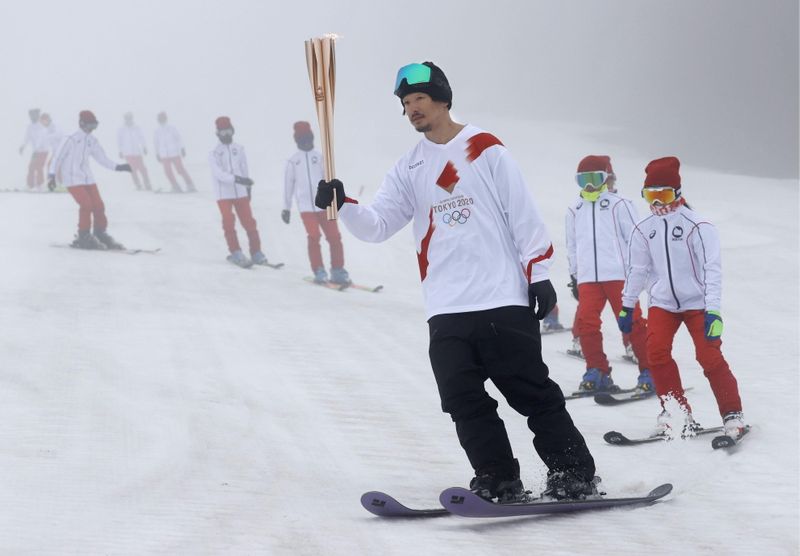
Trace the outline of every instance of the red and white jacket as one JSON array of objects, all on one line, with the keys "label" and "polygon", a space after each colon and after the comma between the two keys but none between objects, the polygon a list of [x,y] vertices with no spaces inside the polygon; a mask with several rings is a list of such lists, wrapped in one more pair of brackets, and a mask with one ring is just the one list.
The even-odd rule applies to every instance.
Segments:
[{"label": "red and white jacket", "polygon": [[235,142],[228,145],[221,143],[209,153],[209,163],[212,175],[212,188],[216,195],[217,200],[244,198],[249,198],[247,187],[234,182],[235,176],[244,177],[249,177],[249,173],[246,155],[244,147]]},{"label": "red and white jacket", "polygon": [[89,157],[93,158],[101,165],[111,170],[115,170],[117,163],[108,158],[96,137],[79,130],[63,140],[56,155],[52,157],[49,174],[54,175],[61,175],[62,183],[65,187],[96,184],[89,163]]},{"label": "red and white jacket", "polygon": [[318,182],[324,178],[324,160],[322,154],[316,150],[306,151],[298,150],[287,162],[284,178],[284,210],[291,210],[293,197],[296,200],[299,212],[317,212],[322,211],[314,205]]},{"label": "red and white jacket", "polygon": [[672,212],[662,216],[651,215],[638,222],[632,234],[629,249],[629,261],[623,295],[623,306],[633,307],[639,295],[649,285],[649,304],[672,312],[695,310],[719,311],[721,303],[721,286],[722,278],[719,236],[714,226],[684,205]]},{"label": "red and white jacket", "polygon": [[412,220],[427,315],[476,311],[511,305],[528,306],[527,283],[547,280],[553,248],[538,209],[519,168],[508,151],[497,138],[472,125],[466,125],[447,145],[436,144],[424,138],[411,151],[401,158],[386,176],[372,204],[367,206],[346,202],[340,212],[342,222],[357,237],[365,241],[378,242],[386,240]]},{"label": "red and white jacket", "polygon": [[578,283],[624,280],[629,238],[638,218],[631,202],[615,193],[605,191],[593,202],[582,199],[568,208],[566,215],[566,242],[570,276],[577,276]]}]

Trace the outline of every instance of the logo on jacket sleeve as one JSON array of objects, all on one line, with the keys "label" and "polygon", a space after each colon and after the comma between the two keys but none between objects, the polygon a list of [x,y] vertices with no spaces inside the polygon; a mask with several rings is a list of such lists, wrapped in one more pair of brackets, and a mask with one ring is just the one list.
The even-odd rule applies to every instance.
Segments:
[{"label": "logo on jacket sleeve", "polygon": [[656,230],[654,229],[650,231],[649,238],[652,239],[654,238],[656,234]]}]

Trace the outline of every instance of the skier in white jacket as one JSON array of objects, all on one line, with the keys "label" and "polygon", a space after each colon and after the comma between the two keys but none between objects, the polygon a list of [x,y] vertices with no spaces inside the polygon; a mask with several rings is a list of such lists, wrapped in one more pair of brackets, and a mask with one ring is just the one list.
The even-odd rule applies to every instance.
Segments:
[{"label": "skier in white jacket", "polygon": [[322,154],[313,148],[314,137],[309,122],[302,121],[294,123],[294,139],[299,149],[287,162],[284,175],[284,207],[280,216],[285,224],[289,224],[292,204],[295,200],[307,233],[308,255],[315,282],[324,284],[329,278],[324,265],[319,241],[323,232],[329,245],[331,267],[330,282],[341,285],[347,285],[351,283],[348,272],[344,269],[344,254],[341,235],[336,220],[327,220],[325,212],[315,206],[314,201],[317,183],[324,178],[324,162]]},{"label": "skier in white jacket", "polygon": [[412,126],[425,136],[388,172],[371,206],[362,206],[346,196],[343,183],[337,179],[319,182],[315,205],[321,209],[331,204],[335,192],[342,222],[358,238],[375,243],[386,240],[412,221],[430,335],[429,354],[443,409],[451,415],[460,442],[475,472],[469,488],[482,497],[507,502],[527,499],[505,427],[497,412],[497,402],[485,391],[484,382],[490,378],[515,410],[527,417],[535,449],[548,468],[546,495],[558,498],[579,498],[596,493],[594,460],[566,410],[563,395],[542,359],[539,322],[556,304],[556,294],[547,276],[553,249],[541,216],[518,166],[498,138],[474,126],[456,123],[451,119],[452,91],[443,71],[431,62],[404,66],[398,73],[394,89]]},{"label": "skier in white jacket", "polygon": [[154,143],[157,160],[163,165],[165,173],[170,183],[172,192],[183,193],[174,175],[173,168],[181,175],[184,180],[188,192],[196,192],[193,181],[184,167],[182,159],[187,155],[179,132],[175,127],[167,123],[168,119],[166,112],[160,112],[157,117],[158,126],[154,134]]},{"label": "skier in white jacket", "polygon": [[668,398],[675,398],[685,414],[682,436],[691,436],[700,428],[692,416],[691,407],[686,399],[677,364],[671,354],[674,336],[682,323],[686,326],[695,346],[696,358],[710,384],[727,434],[738,440],[745,428],[737,382],[721,352],[722,319],[720,314],[722,277],[718,233],[712,224],[689,208],[682,194],[679,160],[675,157],[666,157],[649,162],[642,194],[650,206],[652,214],[637,223],[630,239],[627,273],[623,294],[623,307],[617,319],[621,331],[628,332],[632,329],[633,309],[640,293],[649,286],[648,332],[647,350],[656,392],[661,400],[662,408],[655,434],[669,434],[670,418],[665,405]]},{"label": "skier in white jacket", "polygon": [[[208,160],[212,175],[213,189],[222,218],[222,226],[230,254],[227,260],[246,269],[253,264],[267,264],[267,259],[261,250],[261,242],[256,221],[252,214],[250,199],[250,187],[255,183],[250,177],[244,146],[233,142],[234,129],[229,117],[221,116],[215,120],[216,134],[220,142],[209,154]],[[242,252],[236,231],[236,214],[247,234],[251,257],[249,258]]]},{"label": "skier in white jacket", "polygon": [[132,178],[137,191],[143,188],[150,192],[152,188],[147,169],[144,163],[143,156],[147,154],[146,141],[143,133],[140,127],[134,123],[133,114],[127,111],[124,115],[124,124],[118,129],[117,136],[117,143],[119,150],[120,158],[124,158],[131,166],[132,170]]},{"label": "skier in white jacket", "polygon": [[[615,315],[622,309],[621,293],[624,283],[626,257],[629,237],[637,219],[633,205],[618,194],[609,192],[607,185],[613,174],[610,157],[603,155],[588,155],[580,161],[577,168],[576,180],[580,188],[580,199],[569,207],[566,214],[566,241],[570,275],[577,288],[578,308],[576,318],[576,331],[587,367],[578,388],[582,392],[618,391],[618,387],[614,384],[608,359],[603,349],[602,313],[608,301]],[[653,386],[649,371],[646,350],[646,322],[637,303],[635,307],[631,340],[640,370],[637,386],[641,393],[653,392]]]},{"label": "skier in white jacket", "polygon": [[28,171],[26,179],[26,184],[29,189],[40,188],[44,183],[44,171],[49,151],[49,146],[47,142],[46,131],[40,121],[40,111],[38,108],[29,110],[29,117],[31,122],[26,129],[26,133],[22,144],[19,149],[19,153],[23,154],[26,146],[30,143],[32,152],[28,167]]},{"label": "skier in white jacket", "polygon": [[117,171],[130,171],[129,164],[118,164],[108,158],[98,140],[91,135],[99,123],[94,114],[87,109],[79,113],[79,130],[63,140],[58,152],[52,159],[49,174],[49,187],[54,188],[57,173],[61,175],[63,183],[79,206],[78,234],[72,245],[77,248],[90,249],[123,249],[122,245],[115,241],[107,232],[108,223],[105,212],[105,207],[89,164],[90,157],[106,168]]}]

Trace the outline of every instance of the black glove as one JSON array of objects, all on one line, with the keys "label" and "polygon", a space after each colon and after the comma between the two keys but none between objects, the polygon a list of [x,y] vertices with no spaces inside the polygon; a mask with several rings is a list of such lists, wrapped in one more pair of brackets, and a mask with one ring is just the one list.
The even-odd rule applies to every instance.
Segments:
[{"label": "black glove", "polygon": [[246,186],[251,186],[255,183],[254,182],[251,178],[238,176],[237,177],[236,175],[234,180],[236,184],[238,184]]},{"label": "black glove", "polygon": [[50,191],[54,191],[56,187],[56,179],[55,175],[51,174],[48,177],[48,179],[47,186]]},{"label": "black glove", "polygon": [[333,191],[336,190],[337,204],[337,210],[341,208],[345,201],[345,195],[343,183],[339,179],[334,179],[328,182],[324,180],[320,180],[315,200],[315,205],[321,209],[325,209],[333,203]]},{"label": "black glove", "polygon": [[579,300],[579,296],[578,287],[576,276],[572,275],[571,276],[571,281],[566,285],[571,289],[573,297],[577,300]]},{"label": "black glove", "polygon": [[122,171],[131,172],[132,170],[130,164],[126,163],[124,164],[117,164],[115,167],[115,171]]},{"label": "black glove", "polygon": [[553,309],[557,302],[557,295],[555,290],[549,280],[545,280],[529,284],[528,293],[530,309],[535,315],[538,320],[543,320]]},{"label": "black glove", "polygon": [[281,218],[282,220],[285,224],[289,224],[290,222],[290,211],[288,210],[282,210],[281,214]]}]

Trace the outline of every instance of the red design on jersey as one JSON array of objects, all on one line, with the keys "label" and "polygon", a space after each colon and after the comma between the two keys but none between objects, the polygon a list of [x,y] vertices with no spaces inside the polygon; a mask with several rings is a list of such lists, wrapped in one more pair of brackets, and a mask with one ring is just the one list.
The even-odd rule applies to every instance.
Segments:
[{"label": "red design on jersey", "polygon": [[427,275],[428,261],[428,251],[431,238],[434,231],[433,212],[432,207],[429,213],[429,228],[421,242],[421,249],[419,253],[417,253],[420,272],[421,277],[421,281],[424,281]]},{"label": "red design on jersey", "polygon": [[444,169],[437,180],[435,184],[444,189],[449,193],[452,193],[453,189],[460,178],[454,165],[451,161],[448,161]]},{"label": "red design on jersey", "polygon": [[552,244],[551,244],[546,252],[542,255],[530,260],[527,266],[526,273],[527,278],[529,283],[530,283],[532,272],[532,266],[536,263],[549,258],[553,255],[554,250]]},{"label": "red design on jersey", "polygon": [[486,149],[494,145],[504,145],[501,141],[490,133],[483,132],[471,137],[467,141],[467,159],[471,162],[477,159],[482,153]]},{"label": "red design on jersey", "polygon": [[358,201],[352,198],[346,196],[344,202],[346,203],[359,204]]}]

